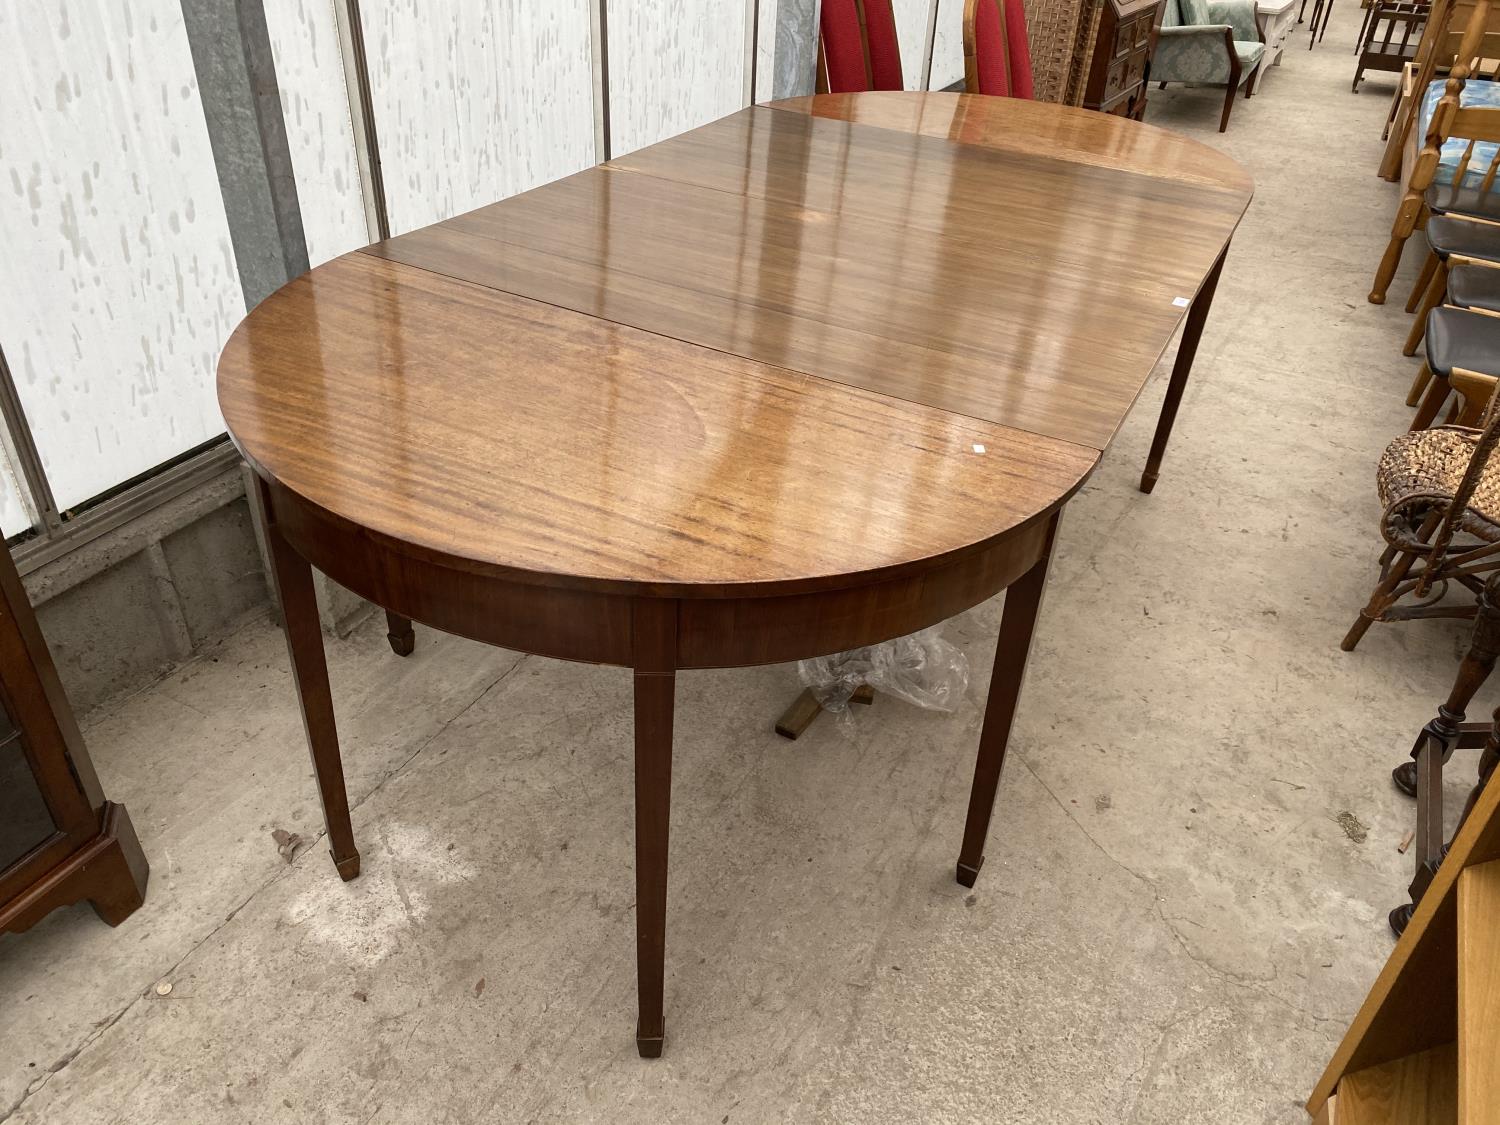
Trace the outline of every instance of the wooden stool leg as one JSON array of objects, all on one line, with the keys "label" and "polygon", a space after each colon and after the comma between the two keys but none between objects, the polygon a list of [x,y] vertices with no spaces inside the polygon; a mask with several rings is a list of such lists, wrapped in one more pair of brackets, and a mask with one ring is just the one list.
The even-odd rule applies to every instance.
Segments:
[{"label": "wooden stool leg", "polygon": [[1042,601],[1058,521],[1054,516],[1041,559],[1006,591],[993,671],[980,738],[963,839],[956,870],[957,882],[968,887],[973,887],[984,861],[984,848],[1008,742],[1024,678],[1029,649]]},{"label": "wooden stool leg", "polygon": [[1410,407],[1416,407],[1420,401],[1423,391],[1427,388],[1432,376],[1431,369],[1425,360],[1424,360],[1409,390],[1405,403]]},{"label": "wooden stool leg", "polygon": [[386,610],[388,630],[388,641],[394,653],[401,656],[408,656],[414,651],[415,639],[414,630],[410,619]]},{"label": "wooden stool leg", "polygon": [[341,877],[346,881],[358,877],[361,859],[355,847],[338,741],[311,567],[280,534],[268,485],[256,478],[261,500],[256,509],[264,523],[264,536],[272,563],[272,576],[282,610],[284,632],[323,809],[332,858]]},{"label": "wooden stool leg", "polygon": [[1160,468],[1211,305],[1228,250],[1227,244],[1195,297],[1189,310],[1147,462],[1139,487],[1140,491],[1150,494],[1159,477]]},{"label": "wooden stool leg", "polygon": [[639,599],[634,610],[634,680],[638,1021],[636,1039],[641,1058],[660,1057],[664,1042],[663,991],[676,652],[677,602],[660,599]]}]

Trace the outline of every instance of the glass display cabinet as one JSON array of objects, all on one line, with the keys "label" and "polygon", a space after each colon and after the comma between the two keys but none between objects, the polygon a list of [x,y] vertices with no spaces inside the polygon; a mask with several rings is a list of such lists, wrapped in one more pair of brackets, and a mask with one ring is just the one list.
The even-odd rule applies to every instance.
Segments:
[{"label": "glass display cabinet", "polygon": [[142,904],[148,876],[148,866],[125,808],[105,799],[36,618],[8,551],[0,550],[0,934],[27,929],[55,908],[88,899],[103,921],[116,926]]}]

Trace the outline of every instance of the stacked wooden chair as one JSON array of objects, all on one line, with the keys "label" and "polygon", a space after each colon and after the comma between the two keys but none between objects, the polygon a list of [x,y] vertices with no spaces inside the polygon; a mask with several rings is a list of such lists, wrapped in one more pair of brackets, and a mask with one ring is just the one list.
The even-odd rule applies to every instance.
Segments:
[{"label": "stacked wooden chair", "polygon": [[1486,192],[1494,183],[1496,158],[1500,148],[1500,6],[1495,0],[1433,0],[1414,62],[1407,68],[1381,171],[1386,178],[1402,180],[1404,186],[1387,248],[1378,267],[1368,300],[1383,304],[1407,239],[1428,220],[1428,190],[1441,185]]},{"label": "stacked wooden chair", "polygon": [[1351,89],[1356,93],[1367,70],[1400,74],[1409,64],[1414,62],[1430,10],[1429,0],[1371,0],[1365,16],[1357,49],[1358,61]]}]

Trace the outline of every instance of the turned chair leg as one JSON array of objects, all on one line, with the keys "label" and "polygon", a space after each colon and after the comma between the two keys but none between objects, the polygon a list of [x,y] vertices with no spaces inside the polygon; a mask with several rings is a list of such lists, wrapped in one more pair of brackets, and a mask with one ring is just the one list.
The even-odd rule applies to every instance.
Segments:
[{"label": "turned chair leg", "polygon": [[[1446,852],[1443,839],[1442,767],[1454,749],[1464,745],[1466,732],[1474,729],[1464,723],[1467,707],[1490,677],[1500,654],[1500,571],[1490,577],[1479,597],[1471,639],[1447,699],[1439,706],[1437,716],[1425,725],[1412,751],[1412,759],[1393,770],[1393,778],[1404,790],[1403,777],[1413,779],[1418,806],[1415,865],[1410,902],[1390,912],[1389,923],[1399,937]],[[1483,744],[1477,782],[1469,794],[1454,834],[1461,830],[1500,758],[1500,711],[1497,711]]]}]

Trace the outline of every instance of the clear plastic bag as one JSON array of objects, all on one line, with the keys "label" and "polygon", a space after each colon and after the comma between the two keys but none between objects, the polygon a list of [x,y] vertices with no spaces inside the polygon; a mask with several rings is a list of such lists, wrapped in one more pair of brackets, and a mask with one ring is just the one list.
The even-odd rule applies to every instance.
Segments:
[{"label": "clear plastic bag", "polygon": [[798,662],[799,678],[814,694],[823,708],[841,719],[848,719],[850,698],[861,685],[868,685],[879,693],[895,696],[922,708],[952,713],[966,694],[969,672],[967,659],[963,652],[942,637],[940,625],[892,641]]}]

